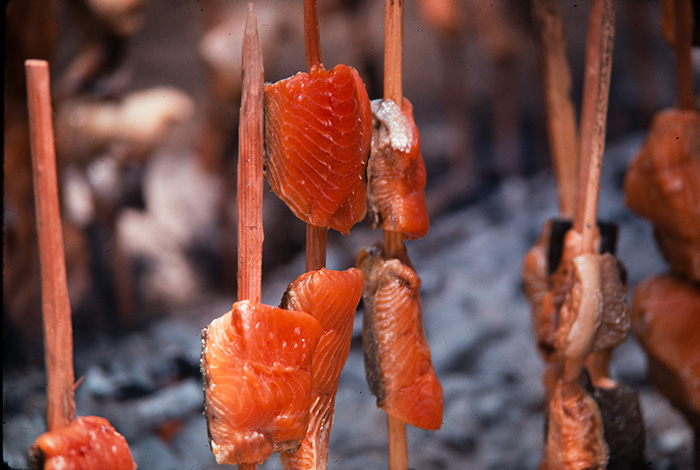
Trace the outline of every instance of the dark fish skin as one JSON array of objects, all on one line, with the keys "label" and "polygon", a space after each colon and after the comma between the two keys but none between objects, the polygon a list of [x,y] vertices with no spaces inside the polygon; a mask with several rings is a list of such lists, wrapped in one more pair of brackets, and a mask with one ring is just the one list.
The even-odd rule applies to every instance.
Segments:
[{"label": "dark fish skin", "polygon": [[363,331],[363,343],[365,355],[365,370],[370,390],[377,398],[377,404],[390,415],[402,422],[425,429],[438,430],[442,424],[443,406],[443,392],[432,365],[430,350],[423,331],[420,295],[420,280],[412,268],[397,258],[385,259],[381,248],[375,247],[369,250],[362,250],[358,258],[358,266],[365,272]]}]

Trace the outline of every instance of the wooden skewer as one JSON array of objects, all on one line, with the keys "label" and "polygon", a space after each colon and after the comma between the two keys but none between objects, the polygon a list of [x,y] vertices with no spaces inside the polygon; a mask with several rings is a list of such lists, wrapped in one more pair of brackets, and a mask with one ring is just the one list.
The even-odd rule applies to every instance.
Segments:
[{"label": "wooden skewer", "polygon": [[[592,253],[598,251],[595,245],[597,226],[597,210],[600,179],[605,138],[606,123],[615,27],[615,0],[595,0],[592,6],[589,20],[585,68],[584,99],[581,123],[581,137],[579,181],[577,189],[576,209],[572,229],[582,234],[581,253]],[[565,375],[570,380],[578,377],[583,366],[584,358],[567,358],[564,365]],[[578,321],[588,321],[579,317]]]},{"label": "wooden skewer", "polygon": [[[304,0],[304,22],[305,50],[307,69],[310,71],[314,66],[322,63],[322,59],[320,41],[319,24],[317,11],[316,0]],[[306,229],[306,243],[305,266],[306,271],[318,270],[325,267],[326,263],[326,252],[328,228],[307,224]]]},{"label": "wooden skewer", "polygon": [[[250,300],[254,302],[261,302],[262,249],[264,235],[262,221],[263,175],[263,150],[264,80],[263,57],[258,35],[256,14],[250,2],[242,48],[242,96],[239,126],[239,151],[237,185],[238,195],[237,203],[238,215],[238,300]],[[248,463],[239,463],[238,470],[254,470],[257,465]]]},{"label": "wooden skewer", "polygon": [[64,249],[58,192],[55,149],[50,90],[50,79],[48,63],[42,60],[26,60],[25,65],[27,77],[28,108],[35,202],[41,266],[43,326],[47,383],[47,427],[50,432],[65,427],[72,422],[75,413],[72,326],[64,254]]},{"label": "wooden skewer", "polygon": [[586,147],[590,149],[590,155],[585,159],[582,154],[581,159],[588,161],[588,167],[585,172],[586,176],[585,195],[582,214],[577,213],[574,222],[574,229],[578,228],[582,234],[582,240],[581,253],[589,253],[597,251],[595,244],[597,224],[597,210],[600,179],[605,141],[608,102],[612,65],[612,58],[615,30],[615,0],[596,0],[593,5],[600,4],[600,18],[595,18],[596,35],[599,39],[594,64],[588,64],[589,57],[587,52],[586,63],[587,70],[594,67],[599,71],[596,75],[595,103],[590,136],[584,136],[588,142]]},{"label": "wooden skewer", "polygon": [[[385,40],[384,63],[384,100],[393,100],[400,109],[403,101],[402,78],[403,46],[403,0],[386,0],[385,7]],[[407,470],[408,464],[406,434],[406,424],[399,420],[387,414],[389,465],[390,470]],[[402,232],[384,231],[384,238],[385,252],[388,257],[397,257],[405,251]]]},{"label": "wooden skewer", "polygon": [[563,22],[558,0],[534,0],[532,6],[539,32],[539,52],[547,115],[547,123],[550,139],[550,147],[559,190],[559,205],[561,216],[573,217],[576,189],[576,177],[578,162],[578,144],[576,132],[577,126],[573,103],[571,99],[571,74],[566,51],[566,41]]},{"label": "wooden skewer", "polygon": [[692,33],[693,7],[690,0],[674,0],[675,14],[675,43],[676,65],[676,74],[678,94],[678,109],[691,110],[695,108],[693,88],[691,49]]}]

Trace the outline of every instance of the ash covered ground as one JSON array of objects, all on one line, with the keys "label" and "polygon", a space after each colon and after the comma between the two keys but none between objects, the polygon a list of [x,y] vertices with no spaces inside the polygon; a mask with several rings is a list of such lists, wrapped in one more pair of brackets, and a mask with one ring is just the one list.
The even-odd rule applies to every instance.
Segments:
[{"label": "ash covered ground", "polygon": [[[544,408],[543,367],[534,345],[528,305],[522,291],[520,275],[521,260],[538,235],[543,222],[556,211],[555,189],[550,173],[544,172],[527,178],[515,177],[504,180],[483,201],[452,213],[434,222],[428,237],[408,244],[409,253],[421,278],[425,328],[437,373],[444,387],[445,409],[443,427],[436,433],[408,428],[409,465],[416,469],[537,469],[544,441]],[[140,330],[117,337],[101,332],[88,341],[79,340],[76,352],[76,376],[84,378],[76,394],[79,415],[95,414],[106,417],[127,439],[140,469],[217,469],[207,443],[199,369],[200,331],[211,319],[226,312],[235,298],[218,296],[202,298],[195,306],[179,309]],[[329,467],[340,469],[387,468],[385,415],[377,408],[365,382],[361,343],[361,308],[357,317],[350,356],[341,375],[331,440]],[[614,353],[612,376],[639,390],[646,429],[649,469],[691,469],[692,433],[682,418],[651,386],[646,379],[644,354],[632,337]],[[620,186],[627,161],[641,145],[642,135],[608,145],[600,202],[600,218],[619,223],[618,254],[627,266],[631,287],[647,275],[667,270],[655,247],[650,226],[623,207]],[[13,468],[24,468],[26,449],[44,429],[44,378],[40,367],[4,372],[4,458]],[[339,269],[348,268],[348,254],[377,241],[379,234],[360,227],[347,237],[329,237],[328,267]],[[263,302],[277,304],[288,282],[303,271],[302,257],[264,275]],[[282,468],[276,455],[262,469]],[[184,170],[180,175],[184,184],[189,177]]]},{"label": "ash covered ground", "polygon": [[[421,22],[410,4],[405,19],[404,94],[413,101],[428,172],[427,196],[432,225],[426,238],[408,243],[408,252],[422,281],[423,320],[436,371],[444,387],[445,419],[439,432],[408,429],[409,466],[414,469],[536,469],[544,442],[544,395],[542,362],[536,350],[520,276],[522,258],[539,235],[543,222],[557,213],[555,180],[547,160],[548,146],[534,42],[524,2],[503,2],[509,6],[499,34],[480,29],[474,16],[457,42],[451,42]],[[120,299],[110,288],[109,233],[104,227],[90,230],[91,288],[74,310],[76,376],[82,380],[76,392],[77,414],[105,416],[127,439],[140,469],[218,469],[208,447],[199,364],[202,327],[229,310],[235,300],[235,229],[235,139],[229,141],[218,172],[202,171],[200,137],[207,113],[207,76],[197,49],[209,20],[204,16],[211,3],[185,0],[150,0],[142,29],[130,39],[125,62],[108,84],[124,93],[164,85],[183,91],[194,103],[194,113],[176,127],[120,182],[138,185],[137,204],[119,208],[113,227],[133,276],[132,317],[118,319]],[[674,104],[673,56],[659,35],[657,6],[622,0],[612,79],[607,146],[600,199],[600,219],[619,223],[618,255],[628,268],[630,291],[642,278],[668,270],[655,247],[651,226],[624,208],[621,189],[626,165],[641,145],[650,118],[654,111]],[[330,447],[329,468],[343,470],[387,468],[385,415],[377,408],[365,382],[362,353],[360,304],[349,358],[341,375]],[[646,429],[648,469],[691,469],[692,434],[682,417],[655,391],[646,379],[644,355],[632,336],[615,352],[611,374],[639,391]],[[16,349],[5,348],[3,375],[3,458],[11,468],[27,468],[27,448],[45,429],[45,384],[39,343],[32,343],[33,354],[17,359]],[[381,81],[383,10],[373,2],[327,2],[321,4],[321,37],[326,64],[346,63],[357,66],[368,84],[370,98],[378,97]],[[276,306],[287,286],[303,271],[304,228],[272,194],[265,195],[265,239],[262,301]],[[258,1],[261,36],[275,37],[265,57],[266,80],[278,80],[304,68],[300,2]],[[61,177],[73,216],[85,205],[84,180],[109,179],[112,147],[91,156],[87,177],[75,177],[81,166],[67,164]],[[347,236],[329,234],[328,268],[343,269],[353,265],[358,251],[382,238],[362,222]],[[566,7],[565,16],[574,83],[574,101],[580,96],[587,8]],[[58,77],[81,43],[67,31],[52,70]],[[504,38],[507,60],[498,61],[485,38]],[[452,73],[462,82],[461,95],[447,94],[454,83],[444,78]],[[234,121],[238,110],[233,102],[218,116]],[[29,340],[16,332],[5,341],[24,344]],[[281,469],[277,455],[262,468]],[[231,26],[230,34],[240,34],[240,26]],[[499,105],[498,95],[513,99]],[[240,39],[225,47],[240,48]]]}]

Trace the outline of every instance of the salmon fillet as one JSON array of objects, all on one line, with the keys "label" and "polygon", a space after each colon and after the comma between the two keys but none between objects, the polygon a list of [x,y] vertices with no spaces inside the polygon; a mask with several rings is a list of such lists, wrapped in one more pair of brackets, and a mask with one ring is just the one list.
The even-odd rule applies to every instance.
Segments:
[{"label": "salmon fillet", "polygon": [[295,469],[326,469],[330,431],[333,423],[335,395],[337,391],[339,376],[349,354],[353,323],[357,307],[362,296],[363,275],[359,269],[353,268],[343,271],[328,270],[324,269],[308,272],[298,277],[288,288],[284,295],[281,303],[282,307],[308,312],[321,323],[322,334],[312,360],[311,415],[307,433],[299,449],[294,452],[284,452],[280,454],[283,466],[286,470]]},{"label": "salmon fillet", "polygon": [[413,107],[405,97],[401,109],[392,100],[375,100],[371,103],[374,122],[373,137],[367,171],[368,183],[368,213],[372,228],[380,227],[386,231],[401,232],[406,240],[424,237],[430,228],[425,198],[426,170],[420,150],[420,136],[413,117]]},{"label": "salmon fillet", "polygon": [[137,466],[133,459],[125,438],[115,430],[107,420],[101,417],[94,416],[76,417],[68,427],[44,433],[38,437],[30,449],[30,457],[32,468],[46,470],[92,470],[96,469],[115,470],[135,470]]},{"label": "salmon fillet", "polygon": [[413,269],[398,259],[385,259],[381,249],[375,248],[368,250],[362,250],[358,258],[358,265],[365,275],[363,330],[363,340],[366,373],[370,390],[377,398],[377,405],[384,409],[386,413],[403,422],[420,428],[434,430],[440,428],[442,422],[443,406],[442,388],[433,369],[430,350],[423,331],[420,294],[419,296],[420,280]]},{"label": "salmon fillet", "polygon": [[272,189],[296,216],[308,224],[320,227],[329,227],[346,235],[355,223],[363,219],[366,213],[366,165],[370,147],[372,123],[369,99],[363,83],[355,69],[345,65],[338,65],[329,72],[318,64],[308,73],[300,73],[275,83],[265,85],[266,142],[265,175]]},{"label": "salmon fillet", "polygon": [[252,463],[261,464],[274,452],[296,448],[305,435],[308,423],[311,386],[311,359],[321,334],[321,324],[307,313],[287,310],[246,301],[239,301],[234,304],[231,311],[211,322],[203,331],[203,347],[201,367],[204,378],[205,408],[211,449],[218,463]]}]

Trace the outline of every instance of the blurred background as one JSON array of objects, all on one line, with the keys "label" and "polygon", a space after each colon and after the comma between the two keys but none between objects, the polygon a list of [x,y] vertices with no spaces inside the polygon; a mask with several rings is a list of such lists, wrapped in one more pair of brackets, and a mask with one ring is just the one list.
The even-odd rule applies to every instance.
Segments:
[{"label": "blurred background", "polygon": [[[240,48],[248,1],[239,0],[14,0],[6,1],[3,249],[3,376],[41,369],[43,362],[40,278],[31,175],[23,62],[31,57],[50,61],[65,248],[77,356],[107,340],[127,337],[170,317],[188,316],[194,323],[194,346],[197,350],[198,331],[236,299],[236,187],[237,129],[240,95]],[[508,183],[541,174],[553,181],[535,28],[528,0],[417,0],[406,3],[404,26],[404,95],[412,101],[428,175],[426,198],[433,228],[444,221],[474,230],[485,225],[451,217],[484,201]],[[619,0],[607,133],[608,144],[645,133],[653,114],[676,103],[674,53],[661,34],[661,0]],[[367,0],[318,0],[323,61],[327,69],[343,62],[356,68],[365,82],[371,100],[382,96],[384,2]],[[255,2],[267,81],[274,82],[305,69],[301,0],[259,0]],[[263,282],[277,276],[291,282],[294,276],[284,266],[303,255],[305,227],[271,192],[265,192]],[[585,40],[590,1],[561,0],[572,79],[572,97],[578,113],[582,87]],[[351,231],[356,243],[336,233],[329,233],[330,264],[343,269],[355,264],[356,251],[347,247],[369,245],[378,238],[363,221]],[[196,349],[187,361],[175,361],[178,376],[199,380]],[[521,256],[500,264],[519,279]],[[490,222],[516,216],[508,208],[487,214]],[[530,196],[516,191],[510,199],[514,208]],[[169,420],[157,424],[166,437],[174,435]],[[534,243],[536,231],[513,235]],[[195,386],[195,406],[201,427],[201,403]],[[693,58],[697,84],[700,57],[696,48]],[[27,403],[3,403],[24,413]],[[212,298],[225,307],[211,312]],[[531,408],[541,420],[541,402]],[[687,436],[683,434],[679,445],[688,450]],[[529,337],[533,362],[540,366]],[[147,394],[134,388],[125,395]],[[621,187],[622,170],[613,179]],[[525,305],[517,284],[512,288]],[[33,385],[38,394],[44,382]]]},{"label": "blurred background", "polygon": [[[41,361],[40,287],[27,135],[23,60],[32,57],[51,61],[59,173],[70,291],[77,333],[93,328],[120,331],[145,324],[154,316],[213,292],[235,293],[235,177],[240,86],[240,48],[247,1],[197,0],[11,0],[6,8],[3,293],[4,365]],[[550,167],[542,89],[530,3],[517,0],[486,2],[475,0],[440,1],[422,0],[405,5],[404,93],[413,103],[428,172],[427,198],[432,221],[489,193],[504,177],[532,174]],[[654,112],[675,103],[673,50],[663,41],[660,25],[661,7],[658,1],[621,0],[619,9],[608,127],[608,141],[646,128]],[[383,60],[383,3],[364,0],[318,0],[323,60],[328,69],[342,62],[356,67],[364,79],[371,99],[381,97]],[[255,1],[267,81],[277,81],[304,69],[302,1]],[[265,272],[291,259],[304,247],[304,228],[271,193],[265,198]],[[577,106],[580,100],[588,2],[561,2],[573,79],[572,96]]]}]

